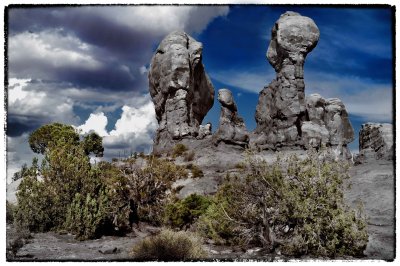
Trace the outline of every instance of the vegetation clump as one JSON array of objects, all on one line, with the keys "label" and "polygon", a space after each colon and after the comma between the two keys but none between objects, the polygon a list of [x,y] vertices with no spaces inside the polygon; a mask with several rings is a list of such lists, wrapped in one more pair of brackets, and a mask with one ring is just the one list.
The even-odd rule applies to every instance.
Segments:
[{"label": "vegetation clump", "polygon": [[203,171],[202,171],[198,165],[191,163],[187,165],[186,168],[190,170],[192,174],[192,177],[195,178],[203,177],[204,175]]},{"label": "vegetation clump", "polygon": [[6,201],[6,223],[8,224],[12,224],[14,221],[14,214],[16,206],[8,201]]},{"label": "vegetation clump", "polygon": [[54,123],[40,128],[30,135],[29,142],[33,151],[44,154],[44,158],[40,167],[37,158],[33,160],[31,167],[24,169],[22,180],[19,186],[17,194],[18,204],[15,211],[15,221],[18,227],[28,229],[33,232],[42,232],[52,230],[66,230],[75,234],[78,239],[86,239],[94,237],[106,230],[106,226],[123,230],[127,227],[130,209],[126,183],[118,170],[110,168],[110,164],[104,163],[92,166],[89,160],[90,153],[101,156],[103,151],[101,138],[94,133],[89,134],[81,139],[78,133],[70,126]]},{"label": "vegetation clump", "polygon": [[166,229],[161,231],[158,235],[148,237],[141,241],[140,243],[133,247],[132,254],[134,259],[142,261],[182,261],[204,259],[207,254],[202,247],[202,239],[193,233],[182,231],[176,232]]},{"label": "vegetation clump", "polygon": [[132,164],[126,166],[123,170],[124,174],[127,178],[128,185],[130,188],[130,195],[136,207],[134,216],[139,220],[148,222],[154,225],[160,225],[163,221],[164,208],[171,198],[171,192],[172,183],[178,179],[187,178],[187,172],[185,168],[177,165],[164,159],[159,159],[149,155],[146,165],[142,167]]},{"label": "vegetation clump", "polygon": [[198,228],[207,236],[221,242],[244,245],[261,245],[267,250],[279,249],[283,254],[297,256],[308,254],[318,256],[332,257],[345,255],[356,256],[361,256],[368,242],[365,218],[360,210],[354,211],[345,205],[343,195],[343,180],[348,178],[346,165],[342,162],[337,162],[319,158],[317,154],[310,154],[308,158],[302,161],[294,155],[285,160],[279,159],[271,165],[263,161],[253,159],[249,160],[248,172],[244,178],[228,177],[218,191],[213,202],[203,216],[199,219]]},{"label": "vegetation clump", "polygon": [[181,200],[177,200],[176,202],[168,204],[165,209],[164,223],[173,228],[178,228],[182,229],[189,226],[201,216],[207,209],[211,203],[211,201],[208,197],[200,195],[195,194],[191,194],[191,195]]},{"label": "vegetation clump", "polygon": [[184,144],[180,143],[176,144],[173,148],[172,156],[174,157],[178,157],[183,155],[188,149]]}]

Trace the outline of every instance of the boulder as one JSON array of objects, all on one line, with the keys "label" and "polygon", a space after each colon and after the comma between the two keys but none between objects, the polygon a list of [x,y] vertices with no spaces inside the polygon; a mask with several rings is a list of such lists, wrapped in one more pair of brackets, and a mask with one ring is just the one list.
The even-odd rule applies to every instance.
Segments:
[{"label": "boulder", "polygon": [[276,72],[276,78],[266,87],[260,92],[255,118],[257,123],[255,133],[259,135],[256,144],[260,146],[273,147],[278,145],[293,146],[301,143],[301,122],[305,121],[306,117],[306,109],[304,87],[304,62],[307,55],[316,46],[319,39],[319,30],[313,20],[294,12],[285,12],[278,20],[275,24],[272,30],[272,36],[267,53],[267,59],[274,68]]},{"label": "boulder", "polygon": [[214,99],[214,89],[212,84],[205,71],[202,61],[202,44],[191,37],[184,32],[180,31],[175,31],[164,38],[158,47],[152,59],[148,76],[149,80],[149,88],[152,99],[155,106],[156,115],[159,125],[155,138],[154,151],[173,146],[175,142],[179,141],[185,138],[196,138],[199,134],[199,128],[204,117],[213,105]]},{"label": "boulder", "polygon": [[233,96],[230,90],[226,89],[220,89],[218,93],[218,100],[221,105],[221,112],[220,116],[219,127],[213,136],[213,140],[214,144],[218,145],[221,141],[227,144],[240,145],[238,146],[247,147],[249,142],[249,134],[247,130],[243,120],[238,114],[236,103],[234,101]]},{"label": "boulder", "polygon": [[199,139],[203,139],[207,136],[212,135],[212,124],[210,123],[205,124],[207,125],[200,125],[199,130],[199,132],[197,138]]},{"label": "boulder", "polygon": [[394,156],[394,149],[393,145],[394,141],[393,136],[393,128],[392,124],[386,123],[381,124],[379,123],[367,123],[362,125],[359,134],[359,148],[360,154],[358,159],[374,157],[376,159],[383,159],[392,160]]}]

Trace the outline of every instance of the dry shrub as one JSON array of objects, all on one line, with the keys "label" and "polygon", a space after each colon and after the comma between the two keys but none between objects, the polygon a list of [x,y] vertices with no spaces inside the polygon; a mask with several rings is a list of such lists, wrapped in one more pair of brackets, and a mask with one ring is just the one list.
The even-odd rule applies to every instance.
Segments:
[{"label": "dry shrub", "polygon": [[174,157],[178,157],[184,154],[188,149],[184,144],[180,143],[179,143],[175,145],[173,149],[172,156]]},{"label": "dry shrub", "polygon": [[158,235],[147,237],[134,247],[132,252],[134,259],[144,261],[178,261],[197,260],[206,258],[207,253],[202,249],[202,240],[196,235],[194,233],[182,231],[175,232],[164,228]]}]

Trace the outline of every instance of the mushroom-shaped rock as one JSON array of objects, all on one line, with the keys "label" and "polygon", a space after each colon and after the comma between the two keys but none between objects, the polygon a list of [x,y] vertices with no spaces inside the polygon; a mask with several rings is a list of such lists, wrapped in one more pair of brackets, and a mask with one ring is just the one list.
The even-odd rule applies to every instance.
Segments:
[{"label": "mushroom-shaped rock", "polygon": [[319,38],[319,30],[313,20],[294,12],[285,12],[278,20],[275,24],[272,30],[272,36],[267,53],[267,58],[276,71],[276,78],[266,87],[260,93],[255,117],[257,124],[255,133],[259,135],[255,144],[259,146],[274,147],[279,145],[292,146],[301,143],[301,122],[305,120],[305,113],[306,107],[304,89],[305,87],[303,78],[304,74],[303,66],[306,55],[316,46]]},{"label": "mushroom-shaped rock", "polygon": [[213,136],[214,142],[217,146],[221,141],[227,144],[240,145],[238,146],[247,147],[249,140],[249,135],[244,123],[243,119],[238,115],[236,103],[234,101],[233,96],[230,90],[226,89],[220,89],[218,92],[218,100],[221,105],[221,112],[219,125],[218,129]]},{"label": "mushroom-shaped rock", "polygon": [[155,149],[160,148],[165,148],[174,145],[174,141],[178,141],[184,138],[194,138],[198,136],[199,132],[199,127],[204,117],[213,105],[214,97],[214,89],[210,80],[205,72],[202,62],[202,44],[191,37],[184,32],[179,31],[175,31],[164,38],[158,47],[151,61],[150,70],[148,75],[150,94],[155,106],[156,115],[159,125],[155,139]]}]

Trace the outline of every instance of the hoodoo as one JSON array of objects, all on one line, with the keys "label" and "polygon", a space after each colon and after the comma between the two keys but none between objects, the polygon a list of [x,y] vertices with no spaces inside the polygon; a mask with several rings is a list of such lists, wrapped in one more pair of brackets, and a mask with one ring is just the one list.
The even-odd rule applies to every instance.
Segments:
[{"label": "hoodoo", "polygon": [[305,59],[308,53],[312,51],[318,42],[320,33],[318,27],[312,19],[293,12],[287,12],[282,14],[272,29],[272,35],[267,54],[267,59],[276,71],[276,78],[260,92],[255,118],[257,125],[252,143],[260,149],[274,149],[284,146],[301,146],[307,148],[318,148],[325,146],[335,149],[342,155],[349,157],[350,153],[346,145],[354,140],[354,133],[344,105],[339,99],[334,98],[326,100],[316,93],[305,98],[304,67]]},{"label": "hoodoo", "polygon": [[[202,44],[183,32],[179,31],[175,31],[164,38],[158,47],[152,59],[149,74],[149,84],[150,94],[154,104],[159,127],[156,133],[155,140],[154,150],[169,148],[177,141],[187,138],[195,138],[199,136],[199,130],[203,119],[213,105],[214,99],[214,89],[212,84],[205,71],[202,61]],[[201,132],[200,136],[207,135]]]}]

